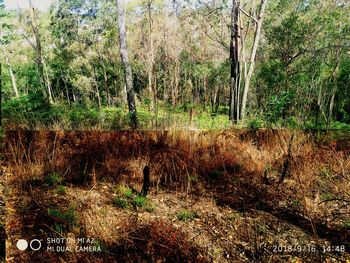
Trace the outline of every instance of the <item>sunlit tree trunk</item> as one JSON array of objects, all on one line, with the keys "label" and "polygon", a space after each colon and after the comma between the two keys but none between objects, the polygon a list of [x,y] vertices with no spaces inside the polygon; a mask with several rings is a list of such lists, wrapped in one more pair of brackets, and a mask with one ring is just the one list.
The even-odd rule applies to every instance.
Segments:
[{"label": "sunlit tree trunk", "polygon": [[246,111],[247,98],[249,89],[250,81],[251,80],[255,64],[255,60],[258,47],[261,36],[261,32],[262,26],[265,10],[268,0],[261,0],[261,5],[258,19],[255,32],[253,45],[251,53],[250,62],[248,73],[246,77],[244,86],[242,102],[241,117],[241,119],[244,119]]},{"label": "sunlit tree trunk", "polygon": [[125,23],[126,17],[126,8],[124,0],[116,0],[118,19],[119,36],[120,52],[121,60],[123,65],[124,71],[127,99],[129,112],[130,114],[131,124],[133,128],[137,128],[137,118],[135,100],[133,85],[133,81],[132,70],[129,61],[128,55],[128,51],[126,39],[126,27]]},{"label": "sunlit tree trunk", "polygon": [[32,44],[32,46],[36,52],[36,61],[39,78],[41,87],[42,87],[42,92],[44,96],[45,99],[48,100],[48,103],[52,103],[52,97],[50,97],[46,89],[45,81],[44,68],[43,63],[42,48],[40,36],[36,20],[33,4],[31,0],[28,0],[30,8],[30,13],[31,21],[30,21],[33,33],[34,33],[35,41],[35,45]]},{"label": "sunlit tree trunk", "polygon": [[19,94],[17,86],[16,77],[13,71],[12,67],[10,63],[9,57],[8,57],[4,48],[4,47],[2,48],[5,59],[5,62],[8,67],[11,79],[13,90],[15,94],[15,97],[19,97]]}]

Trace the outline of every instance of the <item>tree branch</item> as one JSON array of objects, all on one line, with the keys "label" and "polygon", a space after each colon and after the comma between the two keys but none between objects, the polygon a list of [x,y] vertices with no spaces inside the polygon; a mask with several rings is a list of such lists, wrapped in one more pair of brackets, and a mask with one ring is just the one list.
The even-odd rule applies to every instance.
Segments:
[{"label": "tree branch", "polygon": [[27,41],[34,50],[36,50],[36,47],[33,42],[31,42],[29,38],[24,34],[21,35],[27,40]]},{"label": "tree branch", "polygon": [[241,8],[240,9],[240,10],[243,14],[252,19],[253,19],[253,20],[257,25],[258,22],[256,18],[255,18],[251,15],[250,15],[245,11]]}]

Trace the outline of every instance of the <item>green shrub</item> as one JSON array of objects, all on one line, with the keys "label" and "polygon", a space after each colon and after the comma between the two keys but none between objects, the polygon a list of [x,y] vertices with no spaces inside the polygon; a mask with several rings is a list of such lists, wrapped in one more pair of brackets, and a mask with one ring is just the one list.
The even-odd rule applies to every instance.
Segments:
[{"label": "green shrub", "polygon": [[251,119],[253,120],[249,120],[247,124],[248,128],[252,129],[254,130],[259,129],[263,127],[264,123],[262,120],[258,119]]}]

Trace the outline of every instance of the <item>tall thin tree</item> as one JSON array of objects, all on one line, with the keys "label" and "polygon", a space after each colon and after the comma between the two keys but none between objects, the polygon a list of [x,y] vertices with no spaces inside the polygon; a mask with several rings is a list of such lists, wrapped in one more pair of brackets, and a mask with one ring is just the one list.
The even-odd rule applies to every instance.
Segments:
[{"label": "tall thin tree", "polygon": [[128,106],[130,116],[131,124],[132,128],[137,128],[137,114],[136,109],[134,92],[133,85],[133,80],[132,71],[128,56],[127,40],[126,31],[126,9],[125,0],[116,0],[118,19],[119,36],[120,52],[121,60],[123,65],[125,81]]},{"label": "tall thin tree", "polygon": [[238,57],[239,45],[239,28],[238,24],[239,18],[239,2],[235,0],[232,1],[231,18],[231,30],[230,53],[230,64],[231,68],[230,81],[230,107],[229,116],[231,120],[235,123],[237,123],[239,119],[239,104],[240,100],[239,98],[240,74],[239,55]]},{"label": "tall thin tree", "polygon": [[265,11],[265,10],[268,0],[261,0],[261,2],[259,14],[256,25],[256,29],[255,32],[253,45],[251,53],[250,62],[249,68],[247,76],[245,80],[243,94],[242,100],[241,119],[244,119],[246,111],[246,107],[248,94],[250,83],[250,81],[252,77],[255,64],[255,60],[258,47],[260,39],[261,39],[261,32]]},{"label": "tall thin tree", "polygon": [[37,67],[40,83],[44,97],[49,103],[53,102],[51,89],[49,85],[45,85],[46,81],[44,71],[42,48],[41,39],[38,27],[36,18],[35,11],[32,0],[28,0],[30,9],[30,22],[34,36],[35,40],[35,44],[34,44],[30,41],[28,37],[26,37],[27,40],[32,47],[35,51],[36,55],[36,61]]}]

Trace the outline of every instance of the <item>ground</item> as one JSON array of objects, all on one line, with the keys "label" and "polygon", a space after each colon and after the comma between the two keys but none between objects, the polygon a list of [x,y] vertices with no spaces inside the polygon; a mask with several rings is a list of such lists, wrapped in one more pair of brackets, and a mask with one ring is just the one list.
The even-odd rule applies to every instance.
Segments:
[{"label": "ground", "polygon": [[[76,262],[349,262],[349,218],[350,213],[349,200],[350,175],[349,140],[345,135],[323,135],[315,139],[319,135],[293,131],[229,131],[218,133],[185,132],[179,133],[130,132],[120,133],[96,133],[52,132],[16,132],[7,134],[6,153],[2,163],[8,199],[6,203],[7,262]],[[16,241],[21,238],[31,240],[35,238],[42,241],[43,248],[38,251],[19,251],[16,247]],[[151,173],[151,191],[145,198],[140,196],[143,178],[142,168],[149,164]],[[82,245],[96,251],[74,252],[78,238],[85,238]],[[63,238],[75,241],[58,244],[48,244],[48,238]],[[281,181],[281,174],[289,157],[286,177]],[[57,248],[72,248],[73,252],[57,252]],[[56,252],[47,251],[47,246],[53,246]],[[292,154],[287,155],[290,147]]]}]

